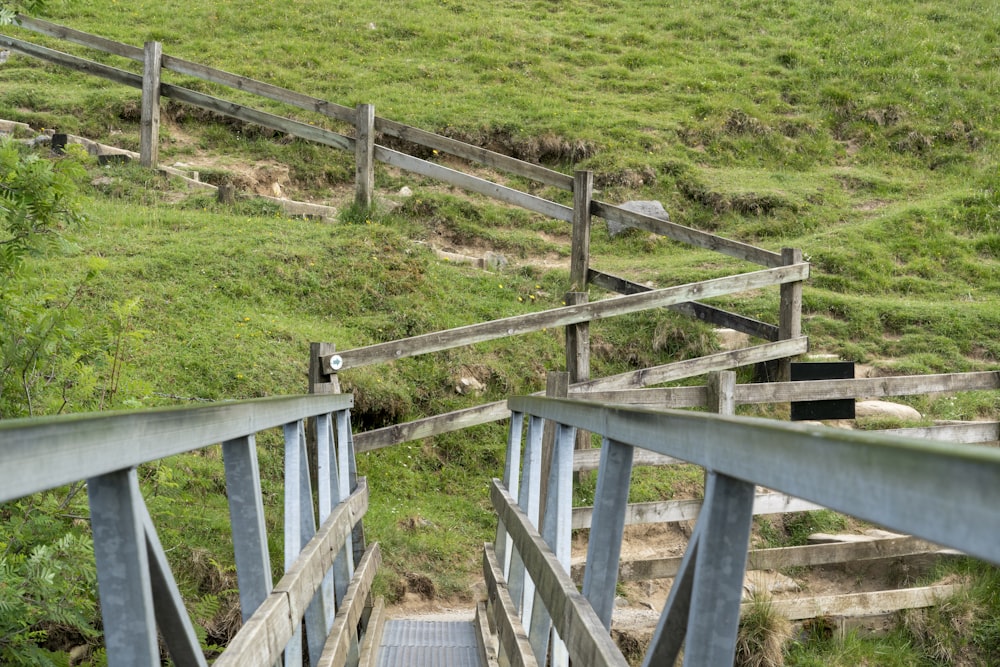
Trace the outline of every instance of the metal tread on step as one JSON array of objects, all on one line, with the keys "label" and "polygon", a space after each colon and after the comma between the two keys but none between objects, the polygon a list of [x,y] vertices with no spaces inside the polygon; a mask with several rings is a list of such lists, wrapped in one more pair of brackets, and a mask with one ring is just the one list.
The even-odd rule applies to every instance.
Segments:
[{"label": "metal tread on step", "polygon": [[470,621],[422,621],[403,619],[386,621],[376,667],[483,667],[478,652],[474,624]]}]

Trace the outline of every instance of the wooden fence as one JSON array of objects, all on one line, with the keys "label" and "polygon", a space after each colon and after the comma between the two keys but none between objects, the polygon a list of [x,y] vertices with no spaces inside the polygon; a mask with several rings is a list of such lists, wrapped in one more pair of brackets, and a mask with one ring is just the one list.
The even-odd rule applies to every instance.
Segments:
[{"label": "wooden fence", "polygon": [[[557,326],[567,327],[566,365],[571,392],[637,387],[739,366],[780,359],[780,377],[786,377],[789,360],[806,351],[808,342],[801,334],[801,288],[810,271],[799,250],[769,251],[593,199],[593,173],[581,170],[571,176],[377,116],[371,104],[351,108],[164,54],[161,45],[152,41],[140,49],[44,21],[21,16],[22,28],[143,64],[141,75],[0,34],[0,45],[69,68],[142,90],[140,137],[142,164],[156,166],[160,97],[166,97],[233,118],[355,154],[357,167],[356,202],[370,205],[377,161],[572,224],[570,283],[566,307],[337,353],[327,344],[319,358],[310,354],[312,386],[329,388],[337,371]],[[610,378],[590,379],[589,323],[597,319],[651,308],[668,308],[717,326],[732,328],[765,341],[762,345]],[[762,271],[656,290],[590,267],[590,228],[594,216],[765,267]],[[503,419],[510,413],[499,402],[358,434],[359,452]],[[376,144],[380,134],[573,193],[573,206],[567,206]],[[161,81],[167,70],[314,112],[354,128],[352,137]],[[695,300],[780,284],[778,326],[726,311]],[[587,285],[594,285],[624,295],[596,303],[588,303]]]}]

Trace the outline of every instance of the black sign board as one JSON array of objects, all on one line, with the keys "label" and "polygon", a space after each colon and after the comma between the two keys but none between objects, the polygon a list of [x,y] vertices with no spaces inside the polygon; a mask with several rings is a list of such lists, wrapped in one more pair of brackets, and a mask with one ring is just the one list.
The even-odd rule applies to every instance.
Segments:
[{"label": "black sign board", "polygon": [[[791,403],[791,421],[813,420],[855,419],[855,399],[836,399],[832,400],[800,401]],[[791,363],[791,381],[833,379],[854,379],[854,362],[807,362],[807,363]]]}]

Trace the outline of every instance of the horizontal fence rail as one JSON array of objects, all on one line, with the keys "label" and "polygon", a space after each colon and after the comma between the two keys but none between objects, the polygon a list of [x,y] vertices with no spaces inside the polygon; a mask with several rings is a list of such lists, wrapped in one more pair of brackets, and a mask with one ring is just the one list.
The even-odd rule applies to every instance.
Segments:
[{"label": "horizontal fence rail", "polygon": [[323,370],[327,373],[374,364],[535,331],[547,328],[594,321],[603,318],[686,302],[694,298],[703,298],[771,286],[803,281],[809,276],[809,265],[803,263],[650,291],[638,294],[619,296],[587,304],[568,306],[417,336],[404,340],[372,345],[322,357]]}]

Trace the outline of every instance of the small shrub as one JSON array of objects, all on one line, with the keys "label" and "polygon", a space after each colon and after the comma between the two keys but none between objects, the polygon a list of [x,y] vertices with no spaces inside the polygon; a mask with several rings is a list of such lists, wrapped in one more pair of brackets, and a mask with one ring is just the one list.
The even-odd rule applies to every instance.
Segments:
[{"label": "small shrub", "polygon": [[774,610],[770,597],[767,593],[754,593],[751,598],[749,608],[741,616],[736,646],[735,663],[736,667],[779,667],[784,664],[783,648],[786,642],[791,636],[791,625],[789,620]]}]

